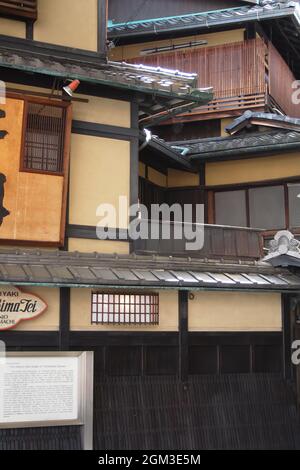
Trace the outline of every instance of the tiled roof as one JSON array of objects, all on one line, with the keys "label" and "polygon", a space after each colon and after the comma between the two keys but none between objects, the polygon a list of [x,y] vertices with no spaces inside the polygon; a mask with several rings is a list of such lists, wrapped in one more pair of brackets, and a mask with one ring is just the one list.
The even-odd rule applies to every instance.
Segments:
[{"label": "tiled roof", "polygon": [[109,23],[108,28],[108,34],[110,39],[129,36],[141,36],[176,30],[193,30],[197,29],[198,32],[209,27],[247,22],[257,20],[264,20],[289,16],[294,16],[299,23],[299,6],[297,2],[270,1],[265,1],[258,5],[252,5],[241,7],[231,8],[193,14],[136,21],[130,21],[126,23]]},{"label": "tiled roof", "polygon": [[[191,163],[177,150],[173,148],[166,142],[158,137],[153,135],[145,147],[150,147],[153,151],[158,153],[161,161],[165,160],[168,166],[171,168],[187,170],[193,170]],[[142,131],[140,134],[140,141],[145,143],[145,135]]]},{"label": "tiled roof", "polygon": [[[110,61],[106,63],[101,62],[98,64],[84,64],[74,61],[60,60],[47,57],[36,57],[33,53],[29,54],[25,54],[20,51],[10,51],[0,45],[0,66],[15,68],[51,75],[77,78],[85,82],[91,82],[101,85],[107,85],[151,93],[155,92],[159,95],[165,96],[169,94],[175,96],[188,97],[194,100],[202,100],[201,93],[201,89],[197,89],[197,74],[191,74],[163,68],[117,62]],[[205,89],[205,95],[211,91],[211,89]]]},{"label": "tiled roof", "polygon": [[295,130],[300,133],[300,119],[290,117],[285,115],[281,115],[269,113],[259,112],[253,112],[248,110],[243,113],[243,115],[233,120],[231,124],[226,127],[226,131],[231,135],[250,125],[257,125],[280,128],[283,129]]},{"label": "tiled roof", "polygon": [[300,150],[300,132],[284,130],[278,130],[274,131],[249,133],[243,135],[201,139],[188,141],[174,142],[168,142],[172,148],[180,147],[188,149],[186,157],[189,161],[200,160],[204,160],[223,159],[247,155],[270,154],[285,151]]},{"label": "tiled roof", "polygon": [[213,261],[140,256],[118,256],[64,252],[55,252],[8,251],[0,253],[0,284],[12,283],[19,285],[29,285],[99,287],[103,286],[141,288],[141,287],[158,288],[164,287],[180,289],[189,288],[206,288],[270,290],[293,291],[300,288],[300,278],[286,270],[277,270],[265,263],[259,262],[226,261],[218,260]]},{"label": "tiled roof", "polygon": [[0,36],[0,67],[9,68],[16,70],[26,71],[64,79],[69,78],[78,79],[84,83],[90,83],[101,86],[102,85],[149,94],[156,97],[152,102],[148,103],[143,113],[143,102],[140,107],[141,111],[140,118],[145,126],[154,114],[160,116],[165,113],[168,118],[173,114],[187,111],[195,106],[209,102],[213,98],[212,88],[197,88],[197,74],[186,73],[157,67],[153,67],[135,64],[128,64],[124,62],[103,61],[103,60],[87,62],[79,60],[48,55],[39,50],[38,46],[33,46],[27,50],[22,40],[18,39],[12,41],[8,38]]}]

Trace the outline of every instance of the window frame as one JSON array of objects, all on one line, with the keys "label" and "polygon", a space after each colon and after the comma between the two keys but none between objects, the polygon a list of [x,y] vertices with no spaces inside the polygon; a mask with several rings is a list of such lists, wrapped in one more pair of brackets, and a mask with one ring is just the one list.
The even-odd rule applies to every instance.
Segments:
[{"label": "window frame", "polygon": [[[118,327],[130,327],[134,326],[147,327],[159,326],[160,322],[160,302],[159,293],[155,292],[143,292],[125,291],[117,292],[92,290],[90,299],[91,305],[91,325]],[[136,302],[136,296],[141,297],[153,297],[154,301],[149,303]],[[150,305],[150,312],[136,312],[136,306],[146,306]],[[125,308],[126,305],[135,307],[133,312],[131,311],[125,312]],[[110,311],[109,306],[111,305],[115,306],[118,305],[118,311]],[[134,295],[135,299],[132,304],[131,299],[126,303],[126,297],[130,298]],[[150,319],[153,317],[152,321],[147,322],[146,319],[148,315]],[[120,315],[124,315],[124,320],[125,321],[120,321]],[[95,304],[97,307],[97,312],[92,311]],[[110,303],[109,296],[113,296],[113,302]],[[102,302],[99,302],[98,295],[102,296]],[[144,315],[146,321],[141,320],[141,315]],[[108,307],[107,311],[104,311],[104,304]],[[127,322],[125,319],[125,315],[128,315],[129,319]],[[107,303],[105,302],[104,296],[108,297]],[[121,302],[121,296],[124,296],[124,302]],[[121,312],[121,304],[124,308],[124,312]],[[110,315],[113,315],[113,321],[110,321]],[[131,321],[131,315],[135,317],[134,321]],[[96,321],[92,318],[95,314],[97,318]],[[94,296],[97,296],[97,302],[94,301]],[[107,315],[107,321],[104,320],[104,315]],[[155,309],[154,313],[151,311],[151,307]],[[99,305],[102,306],[100,310],[99,312]],[[119,298],[117,303],[115,298]],[[116,320],[118,316],[119,321]],[[102,321],[100,318],[102,315]]]},{"label": "window frame", "polygon": [[285,220],[285,226],[280,229],[266,230],[262,233],[266,236],[272,236],[280,230],[289,230],[296,234],[300,234],[300,225],[297,227],[290,227],[289,200],[289,190],[288,186],[292,183],[296,184],[300,184],[300,176],[293,177],[282,179],[275,179],[273,180],[241,184],[237,184],[222,186],[216,186],[207,188],[208,216],[208,223],[216,224],[216,205],[215,194],[218,192],[222,192],[244,190],[246,199],[246,213],[247,227],[251,227],[250,222],[249,190],[251,189],[276,186],[282,186],[284,190],[284,198]]},{"label": "window frame", "polygon": [[[50,98],[50,92],[48,97],[39,96],[37,92],[30,93],[30,91],[20,90],[15,89],[12,91],[7,91],[7,98],[22,101],[24,102],[24,109],[26,105],[26,101],[34,102],[39,104],[50,103],[60,104],[68,109],[67,110],[65,128],[64,152],[63,157],[63,171],[60,173],[54,173],[30,170],[24,170],[24,173],[32,173],[49,176],[54,176],[63,178],[62,203],[60,231],[60,238],[58,242],[39,242],[39,246],[49,246],[60,247],[64,246],[66,225],[67,221],[67,211],[69,175],[69,167],[71,146],[72,124],[72,101],[64,101],[57,97]],[[25,131],[24,122],[26,115],[25,110],[23,110],[23,116],[20,153],[19,158],[19,172],[23,172],[20,166],[21,164],[22,152],[24,152],[25,140]],[[23,244],[31,244],[31,242],[24,241]]]},{"label": "window frame", "polygon": [[[72,105],[70,102],[57,99],[43,98],[27,95],[18,97],[17,95],[14,96],[10,95],[7,97],[12,97],[18,99],[22,99],[24,102],[22,131],[21,146],[19,171],[23,173],[32,173],[53,176],[60,176],[65,177],[68,171],[70,152],[71,133],[72,121]],[[26,168],[25,163],[25,156],[26,136],[28,117],[28,107],[29,103],[38,104],[46,106],[53,106],[63,108],[65,112],[65,120],[63,144],[62,171],[50,171]]]}]

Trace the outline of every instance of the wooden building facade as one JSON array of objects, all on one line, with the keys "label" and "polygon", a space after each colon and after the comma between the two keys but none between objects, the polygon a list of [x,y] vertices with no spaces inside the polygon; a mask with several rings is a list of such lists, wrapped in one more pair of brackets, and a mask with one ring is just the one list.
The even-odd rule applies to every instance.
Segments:
[{"label": "wooden building facade", "polygon": [[[204,15],[213,8],[227,9],[236,24],[223,26],[223,15],[215,31],[183,31],[175,19],[176,36],[167,29],[153,34],[152,9],[145,16],[137,9],[137,27],[124,16],[130,3],[110,1],[95,0],[80,2],[39,0],[35,2],[0,2],[0,80],[6,84],[7,102],[0,102],[0,186],[0,290],[14,285],[43,299],[49,307],[39,318],[21,322],[14,328],[0,331],[0,337],[11,351],[91,350],[95,351],[95,449],[255,448],[260,445],[299,449],[300,433],[294,395],[298,382],[290,363],[290,340],[298,335],[294,317],[300,276],[283,265],[277,268],[260,260],[265,257],[264,239],[273,237],[278,230],[288,228],[297,233],[298,214],[296,204],[300,180],[298,119],[282,88],[277,69],[289,84],[298,74],[296,66],[288,65],[272,41],[266,39],[274,22],[269,12],[263,11],[266,23],[252,20],[253,2],[183,2],[161,2],[162,16],[166,17],[171,3],[176,15]],[[117,239],[99,240],[97,236],[97,207],[102,203],[119,207],[119,196],[126,197],[129,204],[178,203],[205,206],[205,243],[201,251],[187,252],[184,240],[131,240],[128,231],[130,219],[119,210],[116,220],[107,221],[108,232],[117,232]],[[277,108],[296,119],[258,123],[256,113],[264,114]],[[273,199],[282,209],[275,222],[270,215],[267,226],[261,226],[257,211],[263,201],[264,214],[273,214]],[[61,90],[74,78],[82,82],[71,101]],[[157,48],[204,41],[203,45],[158,53]],[[250,107],[254,112],[244,125],[232,121]],[[249,15],[237,22],[233,3]],[[148,127],[160,136],[146,141],[143,129]],[[214,396],[220,402],[211,419],[203,419],[214,404]],[[239,126],[236,136],[226,137],[225,127]],[[113,49],[107,39],[106,24],[107,16],[121,27],[109,23],[108,40],[116,42]],[[224,409],[232,430],[225,439]],[[290,6],[283,19],[289,22],[294,14]],[[139,56],[144,49],[155,49],[154,54]],[[260,407],[266,406],[266,417],[260,421]],[[12,434],[2,433],[9,448]],[[267,406],[265,396],[271,389],[272,399]],[[248,416],[244,435],[242,430],[243,416]],[[29,445],[22,432],[16,439]],[[147,30],[137,34],[143,22]],[[115,399],[107,406],[110,394]],[[233,383],[238,388],[227,391]]]}]

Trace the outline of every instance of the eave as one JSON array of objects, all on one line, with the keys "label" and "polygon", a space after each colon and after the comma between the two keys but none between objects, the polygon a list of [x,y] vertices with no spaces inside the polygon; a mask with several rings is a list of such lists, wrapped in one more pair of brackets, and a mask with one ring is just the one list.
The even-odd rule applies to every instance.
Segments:
[{"label": "eave", "polygon": [[0,68],[23,71],[63,79],[77,79],[84,83],[126,90],[137,94],[137,100],[140,106],[140,121],[143,126],[155,123],[192,108],[207,103],[213,98],[212,89],[197,89],[197,75],[147,66],[113,62],[106,62],[102,60],[94,61],[94,56],[91,62],[87,56],[85,61],[76,57],[66,57],[49,55],[36,50],[33,40],[31,50],[27,40],[7,41],[6,37],[0,36]]},{"label": "eave", "polygon": [[[145,149],[150,149],[154,154],[158,156],[160,164],[164,164],[166,168],[171,168],[183,170],[188,171],[195,171],[195,170],[191,163],[184,157],[176,151],[172,149],[172,147],[162,140],[158,138],[153,136],[150,140],[145,147]],[[143,142],[145,141],[145,136],[141,133],[140,137],[140,141]]]},{"label": "eave", "polygon": [[272,128],[293,130],[300,133],[300,119],[290,117],[285,115],[281,115],[269,113],[258,112],[254,112],[247,110],[240,116],[233,120],[233,122],[225,128],[225,129],[231,136],[242,130],[251,126],[260,126]]},{"label": "eave", "polygon": [[279,51],[289,65],[296,77],[300,77],[300,69],[299,65],[300,57],[300,5],[296,2],[274,2],[273,6],[269,4],[264,7],[252,4],[246,6],[179,16],[175,17],[161,18],[124,23],[112,24],[108,26],[108,36],[111,41],[117,40],[118,46],[139,42],[154,41],[160,39],[189,36],[195,34],[203,34],[240,28],[244,28],[250,23],[259,23],[264,33]]},{"label": "eave", "polygon": [[166,34],[172,34],[178,32],[183,33],[187,32],[191,34],[195,32],[199,34],[205,31],[213,29],[217,27],[219,28],[231,26],[233,27],[240,26],[253,21],[275,20],[283,18],[292,18],[299,22],[299,12],[297,2],[289,2],[288,6],[268,8],[255,5],[218,10],[193,14],[189,14],[178,16],[174,16],[129,22],[125,23],[110,23],[108,27],[108,36],[111,41],[118,37],[118,41],[133,38],[137,39]]},{"label": "eave", "polygon": [[[244,136],[224,137],[186,142],[184,144],[189,150],[187,156],[191,164],[202,162],[222,161],[238,159],[253,158],[260,156],[269,156],[282,153],[296,152],[300,150],[300,132],[289,131],[291,132],[277,132],[249,134]],[[254,142],[256,136],[258,141]]]},{"label": "eave", "polygon": [[282,269],[275,269],[263,263],[257,262],[244,262],[240,260],[225,261],[217,260],[210,262],[206,260],[198,260],[130,255],[132,256],[90,254],[66,252],[36,252],[9,251],[0,253],[0,285],[14,284],[20,286],[71,287],[75,288],[112,289],[125,289],[139,290],[143,289],[198,290],[254,291],[295,292],[300,288],[300,277]]}]

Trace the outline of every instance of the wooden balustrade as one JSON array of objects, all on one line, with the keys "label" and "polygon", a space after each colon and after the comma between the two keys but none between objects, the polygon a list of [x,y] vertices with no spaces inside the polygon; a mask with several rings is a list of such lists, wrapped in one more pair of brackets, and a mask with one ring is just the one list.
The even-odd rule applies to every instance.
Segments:
[{"label": "wooden balustrade", "polygon": [[[204,244],[202,248],[195,250],[187,249],[187,243],[194,243],[185,235],[184,226],[189,225],[189,233],[196,231],[196,224],[183,224],[171,222],[170,233],[170,238],[163,240],[162,233],[162,227],[169,222],[163,222],[144,220],[140,224],[145,224],[143,228],[148,230],[149,236],[147,239],[141,239],[134,241],[134,248],[136,253],[141,254],[155,254],[163,256],[179,256],[205,258],[252,259],[260,259],[263,255],[263,240],[261,231],[254,229],[212,225],[198,225],[198,232],[199,241],[203,235]],[[151,237],[151,224],[157,229],[159,225],[159,238],[155,238]],[[179,225],[181,225],[183,236],[177,240],[175,234],[177,228],[177,234]]]}]

